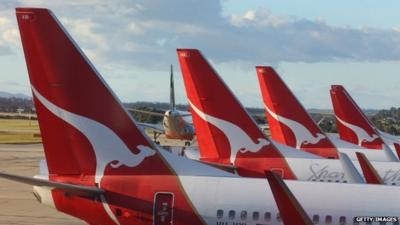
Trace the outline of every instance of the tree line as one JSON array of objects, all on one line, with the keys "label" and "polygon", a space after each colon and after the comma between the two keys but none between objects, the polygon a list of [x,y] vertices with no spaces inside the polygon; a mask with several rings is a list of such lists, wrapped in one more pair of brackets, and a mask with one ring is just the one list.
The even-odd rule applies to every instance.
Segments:
[{"label": "tree line", "polygon": [[[400,108],[393,107],[389,109],[378,110],[365,110],[367,117],[381,130],[396,135],[400,135]],[[0,97],[0,112],[13,113],[20,111],[23,113],[31,113],[35,111],[32,99],[26,98],[11,97],[11,98]],[[323,131],[333,133],[337,132],[335,117],[324,112],[327,110],[321,110],[325,113],[318,113],[318,110],[313,110],[310,114],[314,121],[318,122]],[[128,108],[135,108],[154,112],[163,113],[170,108],[169,103],[161,102],[135,102],[131,103],[124,103],[124,106]],[[134,112],[130,112],[138,122],[161,123],[163,117],[154,116],[146,114]],[[260,124],[266,124],[265,112],[263,108],[256,108],[254,107],[245,109],[252,115],[256,122]],[[182,104],[177,104],[176,106],[177,110],[184,111],[188,111],[188,105]]]}]

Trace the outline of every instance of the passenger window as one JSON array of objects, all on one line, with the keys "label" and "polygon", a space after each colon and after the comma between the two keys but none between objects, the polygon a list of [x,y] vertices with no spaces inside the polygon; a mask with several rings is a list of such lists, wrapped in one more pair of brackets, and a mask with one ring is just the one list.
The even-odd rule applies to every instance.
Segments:
[{"label": "passenger window", "polygon": [[219,219],[223,218],[223,213],[224,211],[220,209],[218,210],[217,211],[217,218]]},{"label": "passenger window", "polygon": [[264,220],[267,222],[271,221],[271,213],[270,212],[266,212],[264,215]]},{"label": "passenger window", "polygon": [[341,225],[345,225],[346,223],[346,217],[345,216],[341,216],[339,219],[339,224]]},{"label": "passenger window", "polygon": [[319,215],[313,215],[313,223],[315,224],[319,224]]},{"label": "passenger window", "polygon": [[254,221],[260,220],[259,219],[260,215],[259,212],[253,212],[253,216],[252,217]]},{"label": "passenger window", "polygon": [[228,218],[231,220],[235,219],[235,211],[234,210],[230,210],[228,214]]},{"label": "passenger window", "polygon": [[280,222],[282,221],[281,217],[279,213],[277,213],[276,219],[279,223]]},{"label": "passenger window", "polygon": [[326,216],[325,220],[325,224],[328,225],[332,224],[332,216],[328,215],[329,216]]},{"label": "passenger window", "polygon": [[246,220],[247,218],[247,211],[241,211],[241,212],[240,216],[241,220]]}]

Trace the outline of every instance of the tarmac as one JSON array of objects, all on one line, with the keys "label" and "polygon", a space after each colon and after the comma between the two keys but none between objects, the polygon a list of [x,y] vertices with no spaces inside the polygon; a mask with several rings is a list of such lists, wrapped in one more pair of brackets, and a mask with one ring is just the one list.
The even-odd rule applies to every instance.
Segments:
[{"label": "tarmac", "polygon": [[[60,212],[52,208],[43,205],[38,202],[32,193],[32,186],[10,181],[4,179],[0,179],[0,225],[84,225],[86,223],[78,219]],[[42,144],[0,144],[0,171],[25,176],[33,176],[39,174],[39,161],[45,158]],[[162,136],[158,140],[164,145],[172,145],[177,147],[171,147],[170,150],[179,154],[184,144],[184,141],[170,140]],[[196,140],[193,145],[197,146]]]},{"label": "tarmac", "polygon": [[[66,215],[51,208],[43,205],[38,202],[32,193],[32,186],[27,185],[14,182],[3,179],[0,179],[0,225],[82,225],[86,223],[73,217]],[[39,173],[39,161],[44,158],[43,148],[41,144],[22,144],[16,145],[4,144],[0,146],[0,171],[27,176],[32,176]]]}]

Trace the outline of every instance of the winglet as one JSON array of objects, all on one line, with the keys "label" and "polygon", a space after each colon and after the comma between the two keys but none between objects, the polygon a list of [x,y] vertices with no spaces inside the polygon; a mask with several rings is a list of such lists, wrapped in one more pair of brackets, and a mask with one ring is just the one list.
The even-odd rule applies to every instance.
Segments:
[{"label": "winglet", "polygon": [[397,156],[400,160],[400,144],[396,143],[394,143],[394,147],[396,151]]},{"label": "winglet", "polygon": [[384,182],[375,169],[367,158],[364,154],[360,152],[356,152],[356,155],[360,164],[362,170],[366,181],[369,184],[384,184]]},{"label": "winglet", "polygon": [[280,177],[271,171],[266,171],[265,173],[278,208],[284,224],[287,225],[294,225],[292,224],[301,225],[313,225],[313,223],[303,208],[290,190]]},{"label": "winglet", "polygon": [[340,161],[344,171],[349,183],[365,183],[365,182],[361,175],[355,167],[353,163],[346,153],[340,153]]}]

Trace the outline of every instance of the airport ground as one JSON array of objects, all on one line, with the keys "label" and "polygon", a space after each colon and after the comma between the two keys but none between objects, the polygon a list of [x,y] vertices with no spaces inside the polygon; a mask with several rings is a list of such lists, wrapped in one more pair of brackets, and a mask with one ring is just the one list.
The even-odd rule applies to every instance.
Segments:
[{"label": "airport ground", "polygon": [[[42,205],[37,201],[32,193],[32,188],[31,186],[0,179],[0,224],[3,225],[81,225],[86,224],[85,223],[77,219],[56,211],[57,210]],[[0,170],[16,174],[27,176],[33,176],[39,172],[39,161],[44,158],[44,155],[42,145],[40,144],[0,144]]]},{"label": "airport ground", "polygon": [[0,144],[14,144],[41,143],[41,138],[39,128],[37,120],[21,119],[5,119],[1,118],[0,121]]},{"label": "airport ground", "polygon": [[[44,158],[43,147],[41,143],[37,121],[9,119],[0,119],[0,171],[26,176],[33,176],[39,173],[39,161]],[[0,225],[83,225],[85,223],[77,219],[59,212],[54,209],[42,205],[37,201],[32,193],[32,187],[30,186],[2,179],[0,179]],[[184,145],[184,142],[168,140],[161,136],[159,141],[163,144],[172,145]]]}]

